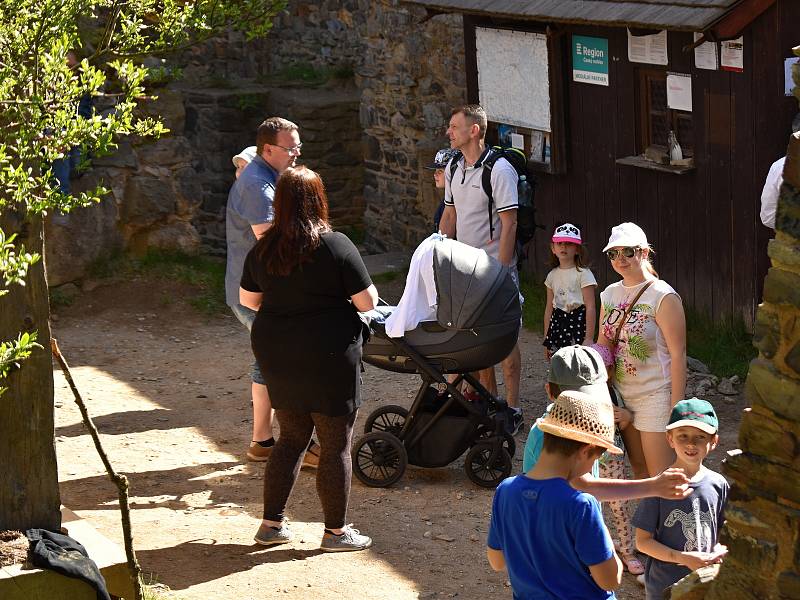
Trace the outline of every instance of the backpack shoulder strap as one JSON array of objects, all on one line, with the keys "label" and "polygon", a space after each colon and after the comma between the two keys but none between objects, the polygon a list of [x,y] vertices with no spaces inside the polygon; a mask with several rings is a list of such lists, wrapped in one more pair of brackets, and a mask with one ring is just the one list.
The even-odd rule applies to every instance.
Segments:
[{"label": "backpack shoulder strap", "polygon": [[503,156],[502,148],[490,147],[489,150],[482,163],[483,169],[481,182],[482,188],[488,199],[487,207],[488,213],[490,233],[490,240],[492,240],[494,228],[492,215],[493,211],[493,193],[491,181],[492,170],[497,160]]}]

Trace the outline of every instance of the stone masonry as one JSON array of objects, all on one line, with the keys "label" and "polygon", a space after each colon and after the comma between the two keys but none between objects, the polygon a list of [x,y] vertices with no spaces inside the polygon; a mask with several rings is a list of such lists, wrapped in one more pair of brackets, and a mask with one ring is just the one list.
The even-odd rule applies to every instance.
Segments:
[{"label": "stone masonry", "polygon": [[363,64],[356,68],[356,83],[362,91],[361,106],[361,123],[366,138],[365,189],[366,211],[364,217],[367,246],[376,250],[394,250],[413,248],[433,230],[432,218],[439,201],[434,189],[431,172],[422,169],[432,158],[437,149],[448,145],[445,135],[452,107],[465,102],[466,92],[462,17],[442,14],[425,21],[426,11],[391,0],[379,0],[369,3],[364,41],[365,53]]},{"label": "stone masonry", "polygon": [[[722,542],[729,546],[729,553],[705,598],[709,600],[731,600],[796,599],[800,598],[800,134],[790,137],[776,222],[776,238],[769,243],[769,255],[773,264],[765,280],[764,303],[758,308],[754,340],[760,355],[750,364],[746,392],[752,407],[745,411],[739,434],[741,448],[726,460],[724,472],[732,481],[732,490]],[[795,64],[795,94],[800,101],[800,69]]]}]

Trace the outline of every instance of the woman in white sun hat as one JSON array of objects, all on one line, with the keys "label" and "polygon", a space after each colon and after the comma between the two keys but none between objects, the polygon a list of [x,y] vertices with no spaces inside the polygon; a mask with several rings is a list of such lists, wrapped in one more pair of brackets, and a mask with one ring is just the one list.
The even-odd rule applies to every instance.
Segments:
[{"label": "woman in white sun hat", "polygon": [[613,386],[633,415],[632,427],[625,428],[624,438],[632,468],[637,478],[657,475],[672,463],[674,456],[664,434],[671,408],[684,397],[686,378],[686,325],[681,299],[670,285],[659,279],[650,259],[652,252],[644,232],[638,225],[628,222],[613,227],[608,243],[603,250],[622,280],[608,286],[601,294],[600,329],[597,345],[606,349],[606,363],[612,366]]}]

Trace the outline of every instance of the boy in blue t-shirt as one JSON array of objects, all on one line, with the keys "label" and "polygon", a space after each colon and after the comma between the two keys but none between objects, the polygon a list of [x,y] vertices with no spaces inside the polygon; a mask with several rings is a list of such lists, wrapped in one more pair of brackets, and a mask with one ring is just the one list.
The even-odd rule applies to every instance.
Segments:
[{"label": "boy in blue t-shirt", "polygon": [[582,392],[565,391],[558,396],[548,414],[537,424],[544,434],[541,454],[531,472],[504,480],[495,492],[489,530],[487,555],[491,567],[499,571],[507,568],[515,600],[607,600],[616,598],[611,591],[621,584],[622,566],[603,520],[598,501],[592,496],[574,489],[569,482],[574,478],[589,471],[592,464],[605,450],[619,455],[623,452],[614,444],[614,416],[612,404]]},{"label": "boy in blue t-shirt", "polygon": [[666,429],[668,444],[675,450],[676,459],[672,466],[682,468],[690,479],[691,495],[681,500],[647,498],[641,502],[633,519],[638,550],[647,555],[645,582],[647,600],[661,599],[665,590],[692,571],[704,566],[721,562],[727,551],[726,547],[718,543],[718,534],[724,522],[724,511],[730,486],[723,476],[705,467],[702,460],[718,443],[718,419],[712,405],[704,400],[693,398],[678,402],[673,408]]}]

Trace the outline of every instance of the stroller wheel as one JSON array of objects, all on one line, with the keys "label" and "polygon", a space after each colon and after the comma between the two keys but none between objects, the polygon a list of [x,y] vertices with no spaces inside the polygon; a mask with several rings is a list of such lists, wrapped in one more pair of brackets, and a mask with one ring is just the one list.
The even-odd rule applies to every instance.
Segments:
[{"label": "stroller wheel", "polygon": [[398,438],[407,417],[408,412],[406,408],[396,405],[387,405],[378,408],[369,415],[365,423],[364,429],[364,433],[369,433],[375,431],[382,431],[390,433]]},{"label": "stroller wheel", "polygon": [[[490,442],[495,435],[495,432],[487,427],[481,426],[478,430],[474,441],[472,445],[475,445],[482,442]],[[511,458],[515,457],[516,443],[514,437],[506,432],[502,433],[503,443],[503,447],[508,453]]]},{"label": "stroller wheel", "polygon": [[372,487],[388,487],[398,481],[402,476],[407,465],[408,459],[406,451],[401,441],[389,433],[381,431],[375,431],[362,436],[353,447],[352,452],[353,471],[359,480],[366,485]]},{"label": "stroller wheel", "polygon": [[[491,442],[480,442],[471,448],[465,457],[465,468],[468,478],[479,486],[489,488],[495,488],[500,482],[511,474],[512,467],[511,458],[505,448],[498,444]],[[492,460],[492,454],[496,450],[495,456]]]}]

